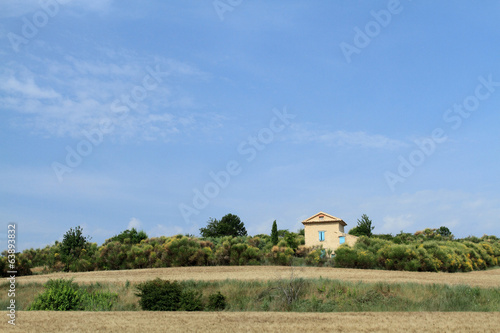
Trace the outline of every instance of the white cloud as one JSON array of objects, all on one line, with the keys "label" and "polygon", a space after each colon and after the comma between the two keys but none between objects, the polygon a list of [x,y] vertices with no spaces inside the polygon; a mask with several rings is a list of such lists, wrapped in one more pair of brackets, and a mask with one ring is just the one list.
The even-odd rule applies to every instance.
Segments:
[{"label": "white cloud", "polygon": [[16,77],[10,76],[4,81],[0,81],[0,89],[5,91],[11,94],[20,94],[26,98],[43,99],[49,99],[60,98],[60,95],[50,88],[46,89],[41,88],[36,84],[33,76],[29,77],[22,81],[19,81]]},{"label": "white cloud", "polygon": [[30,129],[32,133],[49,136],[81,138],[84,130],[91,130],[97,128],[103,119],[111,120],[115,130],[110,135],[121,138],[129,138],[151,140],[159,139],[169,141],[181,132],[202,130],[212,123],[218,123],[220,119],[191,111],[197,107],[192,95],[179,88],[186,79],[205,80],[206,75],[194,67],[175,60],[154,56],[141,56],[125,50],[120,53],[113,53],[113,58],[94,60],[84,60],[71,56],[65,56],[62,61],[33,57],[33,62],[29,67],[12,61],[0,71],[0,103],[6,111],[16,112],[10,120],[11,124],[18,127]]},{"label": "white cloud", "polygon": [[[38,11],[43,11],[57,14],[64,9],[72,9],[77,10],[81,14],[82,11],[88,11],[102,13],[107,13],[110,11],[113,0],[57,0],[51,1],[29,0],[17,0],[13,1],[2,1],[2,9],[0,12],[0,17],[6,18],[11,17],[21,17],[27,15],[36,13]],[[48,4],[50,4],[49,9],[44,9]]]},{"label": "white cloud", "polygon": [[383,135],[375,134],[371,134],[361,131],[351,132],[342,130],[332,131],[334,132],[321,129],[310,129],[315,125],[307,125],[293,124],[291,127],[293,133],[291,140],[297,143],[310,142],[315,142],[324,144],[329,146],[348,147],[355,147],[381,149],[385,149],[392,150],[408,146],[406,143],[395,139],[391,139]]},{"label": "white cloud", "polygon": [[140,230],[141,226],[142,226],[142,222],[138,219],[134,217],[132,217],[128,224],[127,229],[130,230],[133,228],[137,229],[135,230]]}]

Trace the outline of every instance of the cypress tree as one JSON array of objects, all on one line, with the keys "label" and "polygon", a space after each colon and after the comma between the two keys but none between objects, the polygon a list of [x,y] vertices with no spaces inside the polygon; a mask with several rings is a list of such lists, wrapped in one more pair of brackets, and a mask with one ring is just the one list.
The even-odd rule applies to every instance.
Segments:
[{"label": "cypress tree", "polygon": [[271,240],[273,245],[277,245],[278,241],[278,232],[277,223],[275,219],[272,226],[271,236]]}]

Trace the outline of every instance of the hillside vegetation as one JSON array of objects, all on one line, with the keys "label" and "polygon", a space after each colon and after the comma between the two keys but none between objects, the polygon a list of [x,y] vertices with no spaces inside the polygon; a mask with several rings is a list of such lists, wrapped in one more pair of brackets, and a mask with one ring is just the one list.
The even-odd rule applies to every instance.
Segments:
[{"label": "hillside vegetation", "polygon": [[[452,235],[444,236],[428,228],[422,232],[414,234],[360,236],[354,248],[343,244],[332,257],[331,251],[316,247],[311,248],[304,246],[304,234],[280,230],[278,242],[274,244],[272,237],[264,234],[253,236],[233,236],[198,238],[193,236],[181,235],[165,237],[146,238],[146,234],[127,231],[106,241],[102,246],[85,241],[78,247],[67,247],[62,241],[41,249],[30,249],[17,254],[17,265],[20,275],[30,275],[32,267],[42,267],[40,271],[45,273],[65,271],[78,272],[100,270],[114,270],[187,266],[260,265],[328,266],[332,267],[440,272],[466,272],[498,266],[500,258],[500,241],[496,236],[471,237],[455,240]],[[0,259],[0,268],[5,276],[7,269],[7,259],[5,253]]]}]

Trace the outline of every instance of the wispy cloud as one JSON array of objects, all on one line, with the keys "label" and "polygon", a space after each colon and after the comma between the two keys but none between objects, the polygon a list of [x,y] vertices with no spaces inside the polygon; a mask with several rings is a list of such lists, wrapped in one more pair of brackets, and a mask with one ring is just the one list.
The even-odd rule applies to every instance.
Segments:
[{"label": "wispy cloud", "polygon": [[191,80],[206,80],[206,74],[190,65],[171,59],[152,56],[143,56],[124,51],[120,54],[109,52],[109,57],[104,60],[85,60],[72,56],[66,56],[61,60],[34,57],[33,66],[27,67],[15,61],[11,62],[0,71],[0,102],[4,110],[15,112],[11,119],[13,126],[27,127],[34,133],[45,136],[72,137],[77,138],[82,136],[82,131],[97,127],[102,119],[109,119],[115,127],[113,134],[118,137],[151,140],[159,139],[166,140],[183,131],[197,130],[221,119],[217,117],[210,118],[194,111],[197,107],[193,97],[182,85]]},{"label": "wispy cloud", "polygon": [[[43,10],[42,3],[46,5],[50,4],[50,1],[30,0],[17,0],[15,1],[2,1],[2,9],[0,12],[0,17],[6,18],[11,17],[19,17],[39,10]],[[55,1],[52,4],[52,9],[54,6],[74,9],[80,11],[89,11],[101,13],[106,13],[110,11],[113,1],[114,0],[69,0],[67,1]]]},{"label": "wispy cloud", "polygon": [[311,129],[314,125],[308,125],[294,124],[292,127],[292,135],[291,140],[297,143],[307,143],[314,142],[324,144],[329,146],[346,147],[354,147],[392,150],[408,146],[406,143],[398,140],[389,138],[383,135],[377,134],[370,134],[363,131],[356,131],[352,132],[343,130],[330,131],[319,128],[317,129]]},{"label": "wispy cloud", "polygon": [[60,98],[60,95],[50,88],[46,89],[40,88],[34,81],[33,75],[23,79],[18,80],[15,76],[10,76],[4,81],[0,82],[0,89],[12,95],[20,95],[26,98],[33,99],[51,99]]},{"label": "wispy cloud", "polygon": [[132,217],[128,224],[127,229],[130,230],[133,228],[137,229],[135,230],[140,230],[140,229],[142,226],[142,222],[138,219],[134,217]]}]

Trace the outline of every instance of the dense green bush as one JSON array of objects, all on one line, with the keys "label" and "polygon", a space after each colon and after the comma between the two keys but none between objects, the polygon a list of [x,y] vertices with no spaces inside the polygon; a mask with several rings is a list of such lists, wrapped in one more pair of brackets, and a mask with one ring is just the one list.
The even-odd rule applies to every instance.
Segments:
[{"label": "dense green bush", "polygon": [[29,306],[27,310],[69,311],[73,310],[90,311],[107,311],[111,310],[114,302],[118,298],[117,294],[106,292],[89,292],[85,289],[80,287],[71,280],[58,279],[56,280],[50,280],[44,285],[45,291],[37,296],[34,302]]},{"label": "dense green bush", "polygon": [[158,311],[175,311],[179,309],[180,305],[182,289],[179,283],[175,281],[173,282],[162,280],[158,278],[154,280],[141,283],[136,288],[140,291],[136,295],[140,297],[140,305],[143,310]]},{"label": "dense green bush", "polygon": [[72,280],[49,280],[45,285],[46,290],[41,294],[38,295],[33,303],[28,308],[28,310],[43,310],[60,311],[79,310],[83,310],[83,294],[76,283],[72,282]]},{"label": "dense green bush", "polygon": [[225,296],[220,293],[220,290],[219,292],[209,295],[207,309],[211,311],[220,311],[225,309],[227,305],[226,298]]},{"label": "dense green bush", "polygon": [[203,305],[201,292],[185,287],[185,285],[174,281],[172,282],[158,278],[154,280],[143,282],[136,287],[139,291],[136,295],[140,297],[140,305],[143,310],[156,311],[202,311],[204,307]]},{"label": "dense green bush", "polygon": [[181,293],[181,297],[178,310],[183,311],[202,311],[204,308],[202,301],[202,296],[201,292],[195,290],[189,289],[183,289]]}]

